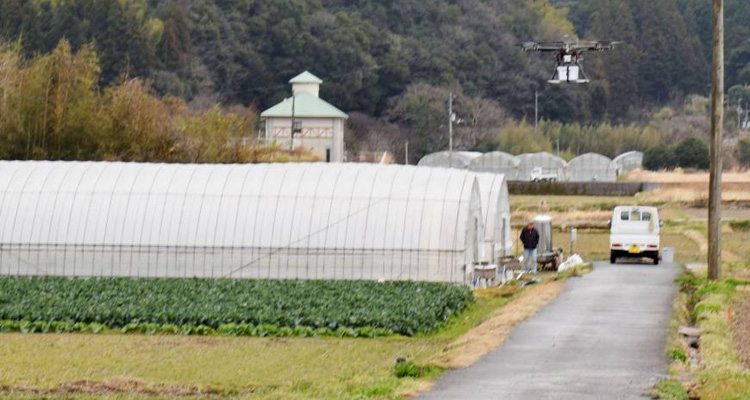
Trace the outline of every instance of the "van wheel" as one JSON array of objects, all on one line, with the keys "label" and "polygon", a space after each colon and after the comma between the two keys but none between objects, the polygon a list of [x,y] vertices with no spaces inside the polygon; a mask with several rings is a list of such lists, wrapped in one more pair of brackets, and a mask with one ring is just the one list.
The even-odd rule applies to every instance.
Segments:
[{"label": "van wheel", "polygon": [[659,265],[659,257],[658,252],[652,257],[653,261],[653,265]]},{"label": "van wheel", "polygon": [[617,253],[615,251],[611,251],[610,254],[610,263],[612,264],[616,264],[617,258]]}]

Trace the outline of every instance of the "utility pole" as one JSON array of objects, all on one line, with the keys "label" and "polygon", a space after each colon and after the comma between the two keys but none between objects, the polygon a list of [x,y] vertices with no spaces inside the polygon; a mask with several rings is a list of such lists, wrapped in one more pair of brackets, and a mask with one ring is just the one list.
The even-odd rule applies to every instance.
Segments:
[{"label": "utility pole", "polygon": [[722,178],[722,136],[724,116],[724,7],[723,0],[713,0],[713,13],[714,17],[713,36],[713,57],[711,102],[712,106],[711,123],[710,172],[708,239],[708,279],[713,280],[719,280],[721,275],[721,218]]},{"label": "utility pole", "polygon": [[453,93],[449,93],[448,104],[449,128],[449,167],[452,167],[452,163],[453,141],[453,122],[454,118],[453,109]]},{"label": "utility pole", "polygon": [[292,93],[292,108],[291,119],[290,140],[290,151],[294,151],[294,137],[296,120],[295,119],[295,109],[296,97],[294,91]]},{"label": "utility pole", "polygon": [[538,91],[538,86],[535,90],[535,120],[534,127],[536,131],[538,128],[538,100],[539,96]]}]

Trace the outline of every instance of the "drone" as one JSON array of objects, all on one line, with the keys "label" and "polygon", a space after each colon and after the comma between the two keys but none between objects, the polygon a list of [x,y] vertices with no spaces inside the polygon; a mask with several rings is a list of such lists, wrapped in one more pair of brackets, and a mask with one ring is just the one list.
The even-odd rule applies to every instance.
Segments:
[{"label": "drone", "polygon": [[551,84],[559,84],[564,82],[584,84],[590,82],[584,73],[581,63],[583,60],[583,53],[589,51],[594,51],[601,52],[613,50],[616,45],[623,42],[603,41],[571,41],[566,38],[565,40],[553,42],[526,42],[517,45],[525,52],[529,52],[556,53],[556,67],[552,77],[548,82]]}]

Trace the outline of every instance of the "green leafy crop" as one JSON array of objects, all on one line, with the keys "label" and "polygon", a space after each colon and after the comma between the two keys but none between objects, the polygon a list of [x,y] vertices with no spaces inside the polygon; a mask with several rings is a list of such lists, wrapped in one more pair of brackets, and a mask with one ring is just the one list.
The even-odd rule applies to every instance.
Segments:
[{"label": "green leafy crop", "polygon": [[[474,300],[468,288],[442,283],[343,281],[306,281],[272,280],[93,278],[83,279],[51,277],[0,277],[0,320],[32,323],[35,328],[22,328],[27,331],[76,331],[108,328],[128,332],[244,335],[261,336],[317,336],[372,337],[391,332],[407,335],[433,332],[445,324],[451,317],[465,309]],[[75,329],[71,328],[78,322],[88,329]]]}]

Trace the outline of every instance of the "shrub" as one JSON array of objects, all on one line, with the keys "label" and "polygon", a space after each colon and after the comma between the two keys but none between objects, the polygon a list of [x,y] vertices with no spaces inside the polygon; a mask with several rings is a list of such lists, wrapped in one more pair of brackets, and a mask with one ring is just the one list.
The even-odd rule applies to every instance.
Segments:
[{"label": "shrub", "polygon": [[671,149],[663,145],[660,145],[649,149],[644,153],[643,164],[644,168],[655,171],[672,168],[676,166],[674,159],[674,154]]},{"label": "shrub", "polygon": [[709,169],[709,148],[703,140],[695,137],[691,137],[683,140],[676,146],[673,152],[675,161],[678,166],[684,168],[692,168],[704,170]]},{"label": "shrub", "polygon": [[750,220],[745,220],[741,221],[731,221],[730,223],[731,229],[739,231],[746,232],[750,231]]},{"label": "shrub", "polygon": [[750,167],[750,139],[743,139],[738,142],[737,153],[737,159],[740,165],[746,167]]}]

